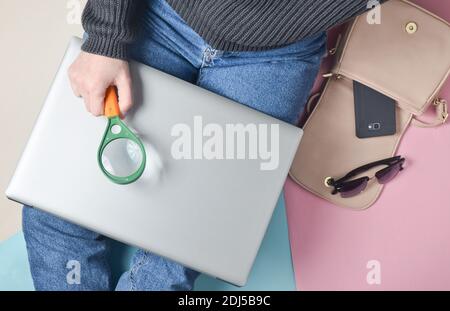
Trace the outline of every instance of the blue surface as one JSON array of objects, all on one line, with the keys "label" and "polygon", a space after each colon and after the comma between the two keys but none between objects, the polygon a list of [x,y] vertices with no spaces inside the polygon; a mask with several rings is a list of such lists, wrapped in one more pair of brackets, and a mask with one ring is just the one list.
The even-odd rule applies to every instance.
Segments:
[{"label": "blue surface", "polygon": [[30,273],[25,243],[22,233],[20,233],[0,245],[0,291],[27,291],[34,290]]},{"label": "blue surface", "polygon": [[285,210],[284,200],[282,195],[279,200],[267,232],[260,249],[246,286],[241,288],[226,283],[203,275],[196,281],[196,290],[216,290],[220,291],[235,290],[275,290],[273,291],[282,290],[290,291],[295,290],[295,280],[292,265],[289,240],[288,235],[288,229]]},{"label": "blue surface", "polygon": [[[204,275],[199,278],[196,283],[195,290],[201,290],[226,291],[231,290],[295,290],[295,284],[292,266],[284,201],[281,196],[256,260],[247,285],[241,288],[226,283]],[[21,232],[12,238],[0,244],[0,290],[33,290],[33,287],[27,257],[25,243]],[[117,280],[121,273],[127,269],[130,260],[135,250],[120,243],[115,242],[113,246],[111,261],[112,269],[114,272],[114,278]]]}]

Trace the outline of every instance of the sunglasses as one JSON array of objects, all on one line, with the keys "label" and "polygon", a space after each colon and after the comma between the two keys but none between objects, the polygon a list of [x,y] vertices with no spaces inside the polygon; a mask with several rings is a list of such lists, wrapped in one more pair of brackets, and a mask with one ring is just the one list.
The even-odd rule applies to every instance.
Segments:
[{"label": "sunglasses", "polygon": [[[365,190],[370,180],[376,178],[379,184],[386,184],[396,177],[399,172],[403,170],[403,165],[406,159],[399,156],[394,157],[374,162],[360,167],[353,170],[340,179],[336,180],[331,177],[327,177],[324,184],[328,187],[334,187],[332,194],[335,195],[339,193],[342,198],[350,198],[358,195]],[[386,165],[388,166],[376,172],[374,176],[370,178],[367,176],[352,180],[351,179],[360,174],[373,168],[382,165]]]}]

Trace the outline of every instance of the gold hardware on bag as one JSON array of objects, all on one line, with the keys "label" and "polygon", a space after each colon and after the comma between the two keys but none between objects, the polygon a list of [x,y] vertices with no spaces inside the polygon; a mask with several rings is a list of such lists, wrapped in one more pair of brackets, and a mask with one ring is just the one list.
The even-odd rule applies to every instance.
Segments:
[{"label": "gold hardware on bag", "polygon": [[439,98],[435,100],[434,103],[435,106],[438,107],[440,106],[442,110],[442,123],[446,123],[447,120],[449,116],[447,102],[445,99]]},{"label": "gold hardware on bag", "polygon": [[437,100],[436,98],[434,102],[433,102],[435,106],[444,105],[448,104],[447,103],[447,101],[446,100],[441,98],[437,98]]},{"label": "gold hardware on bag", "polygon": [[324,182],[325,186],[329,188],[330,187],[332,187],[332,183],[333,179],[332,177],[329,177],[325,178]]},{"label": "gold hardware on bag", "polygon": [[414,117],[413,116],[412,124],[415,126],[425,128],[430,128],[445,124],[449,117],[448,105],[446,100],[441,98],[436,98],[432,103],[435,108],[436,116],[436,117],[435,121],[430,123],[426,122],[424,122]]},{"label": "gold hardware on bag", "polygon": [[334,55],[335,55],[337,51],[339,46],[340,46],[340,43],[342,38],[342,34],[339,34],[337,40],[336,39],[336,43],[335,47],[334,47],[328,51],[329,55],[333,56]]},{"label": "gold hardware on bag", "polygon": [[408,24],[407,22],[406,29],[407,33],[412,34],[416,33],[418,29],[418,26],[416,22],[409,22]]},{"label": "gold hardware on bag", "polygon": [[324,78],[330,78],[335,77],[335,79],[342,79],[342,75],[333,73],[329,72],[331,73],[326,73],[321,76]]}]

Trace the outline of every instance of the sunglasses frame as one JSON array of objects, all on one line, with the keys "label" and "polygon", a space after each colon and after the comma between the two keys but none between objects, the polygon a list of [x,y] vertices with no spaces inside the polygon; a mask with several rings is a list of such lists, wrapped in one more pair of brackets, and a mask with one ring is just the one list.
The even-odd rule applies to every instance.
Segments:
[{"label": "sunglasses frame", "polygon": [[[360,181],[367,182],[372,179],[376,177],[377,174],[394,166],[395,165],[400,164],[400,171],[404,170],[403,169],[403,164],[405,163],[406,159],[400,156],[393,157],[377,161],[364,165],[353,170],[348,173],[343,177],[335,181],[332,177],[327,177],[325,180],[325,185],[328,187],[334,187],[332,194],[335,195],[341,192],[342,188],[352,182]],[[360,174],[373,168],[382,165],[386,165],[388,166],[376,172],[373,177],[364,176],[357,179],[351,180],[354,177]]]}]

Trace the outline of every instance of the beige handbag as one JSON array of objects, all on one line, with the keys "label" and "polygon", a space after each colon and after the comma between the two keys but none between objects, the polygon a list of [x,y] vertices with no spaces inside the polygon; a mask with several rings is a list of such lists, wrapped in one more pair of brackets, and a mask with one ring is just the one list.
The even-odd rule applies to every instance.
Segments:
[{"label": "beige handbag", "polygon": [[[370,12],[355,19],[344,37],[336,55],[337,61],[332,73],[325,75],[330,78],[315,108],[304,126],[304,134],[289,174],[298,184],[320,197],[337,205],[354,209],[365,209],[371,206],[380,195],[383,186],[371,181],[365,191],[353,198],[343,198],[338,194],[334,196],[324,182],[327,177],[340,178],[357,167],[395,155],[400,141],[410,124],[423,127],[433,127],[445,123],[448,116],[446,102],[438,97],[439,91],[450,74],[450,25],[444,20],[408,1],[392,0],[381,5],[381,24],[372,25],[367,22],[367,16]],[[363,139],[357,138],[355,134],[355,119],[353,89],[353,79],[397,101],[397,130],[396,135]],[[431,105],[436,107],[436,120],[430,124],[418,119]],[[381,167],[377,167],[361,176],[372,176]]]}]

